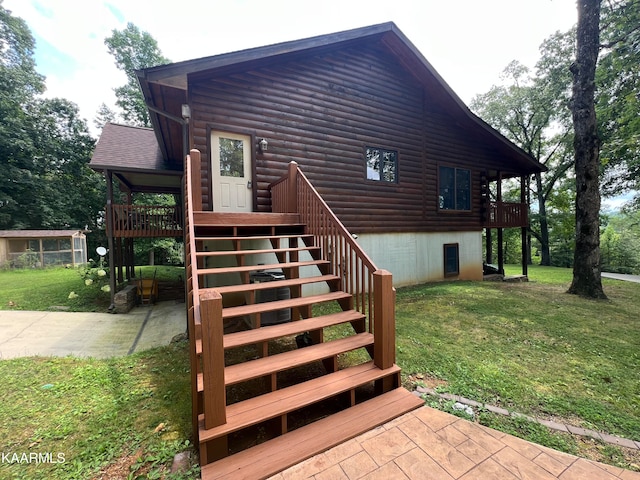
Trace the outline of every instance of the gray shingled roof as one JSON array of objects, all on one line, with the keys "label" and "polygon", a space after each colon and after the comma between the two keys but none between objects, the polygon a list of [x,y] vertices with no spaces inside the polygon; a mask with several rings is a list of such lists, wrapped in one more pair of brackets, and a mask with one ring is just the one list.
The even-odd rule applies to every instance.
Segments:
[{"label": "gray shingled roof", "polygon": [[83,233],[83,230],[74,230],[0,230],[0,238],[33,238],[56,237],[70,237],[79,233]]},{"label": "gray shingled roof", "polygon": [[94,153],[89,165],[92,169],[115,169],[119,171],[145,171],[149,172],[166,170],[170,169],[162,157],[153,129],[129,126],[111,123],[107,123],[104,127],[95,148]]}]

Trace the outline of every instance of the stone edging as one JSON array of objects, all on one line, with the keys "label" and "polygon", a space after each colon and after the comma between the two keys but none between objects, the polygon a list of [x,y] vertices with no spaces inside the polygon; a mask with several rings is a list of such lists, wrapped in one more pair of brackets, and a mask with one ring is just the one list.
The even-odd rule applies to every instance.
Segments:
[{"label": "stone edging", "polygon": [[623,447],[640,450],[640,441],[636,441],[570,425],[539,419],[515,412],[511,412],[503,408],[481,403],[456,395],[444,393],[438,393],[433,389],[426,387],[418,386],[415,391],[420,394],[425,394],[438,397],[442,399],[454,401],[473,407],[484,409],[491,412],[499,415],[523,418],[529,421],[543,425],[553,430],[570,434],[586,436],[602,441],[606,443]]}]

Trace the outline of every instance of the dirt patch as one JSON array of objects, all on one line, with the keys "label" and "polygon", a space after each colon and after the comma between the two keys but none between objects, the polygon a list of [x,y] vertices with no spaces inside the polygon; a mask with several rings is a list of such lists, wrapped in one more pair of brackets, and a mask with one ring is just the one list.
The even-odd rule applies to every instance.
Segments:
[{"label": "dirt patch", "polygon": [[[132,466],[141,459],[143,454],[142,449],[132,454],[124,454],[120,457],[104,468],[92,479],[95,480],[124,480],[128,479],[130,474],[132,471]],[[143,466],[136,474],[141,475],[148,473],[150,466]]]}]

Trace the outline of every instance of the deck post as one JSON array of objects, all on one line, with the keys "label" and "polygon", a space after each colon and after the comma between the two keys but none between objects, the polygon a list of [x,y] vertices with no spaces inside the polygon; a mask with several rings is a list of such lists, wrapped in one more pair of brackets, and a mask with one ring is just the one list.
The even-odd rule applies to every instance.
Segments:
[{"label": "deck post", "polygon": [[204,416],[205,428],[209,429],[226,423],[226,394],[224,372],[223,324],[222,315],[222,297],[217,291],[208,291],[200,294],[200,308],[202,328],[202,359],[203,381],[204,385],[203,392]]},{"label": "deck post", "polygon": [[[530,253],[529,245],[527,235],[528,229],[522,220],[521,234],[522,254],[522,275],[527,276],[528,274],[528,265]],[[526,205],[527,200],[526,196],[527,186],[527,181],[525,176],[521,176],[521,207],[523,210],[522,215],[523,221],[526,213],[527,214],[528,205]],[[528,221],[528,215],[526,215],[527,219]]]},{"label": "deck post", "polygon": [[378,270],[373,273],[374,303],[374,364],[381,369],[386,369],[392,367],[395,362],[395,290],[393,286],[392,274],[385,270]]},{"label": "deck post", "polygon": [[289,163],[288,169],[287,188],[287,213],[297,213],[297,178],[298,164],[294,161]]},{"label": "deck post", "polygon": [[191,173],[191,181],[193,197],[191,200],[192,202],[192,211],[202,211],[202,195],[201,172],[201,155],[198,149],[190,149]]}]

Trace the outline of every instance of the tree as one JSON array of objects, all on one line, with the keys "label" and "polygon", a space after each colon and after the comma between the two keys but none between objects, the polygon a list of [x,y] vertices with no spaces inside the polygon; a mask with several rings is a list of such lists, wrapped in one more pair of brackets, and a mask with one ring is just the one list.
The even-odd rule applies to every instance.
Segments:
[{"label": "tree", "polygon": [[151,126],[148,112],[135,72],[140,69],[165,64],[170,62],[159,50],[157,42],[149,33],[140,31],[138,27],[129,22],[126,28],[121,31],[114,29],[111,36],[104,40],[109,52],[114,58],[116,66],[126,74],[128,83],[114,89],[117,99],[116,104],[122,111],[122,116],[126,123],[137,126]]},{"label": "tree", "polygon": [[[630,190],[640,192],[640,102],[640,0],[620,0],[604,2],[601,17],[601,54],[596,73],[597,90],[596,107],[599,126],[599,133],[602,139],[600,156],[604,171],[603,184],[603,193],[611,195],[616,195]],[[640,196],[635,197],[635,207],[640,209]]]},{"label": "tree", "polygon": [[49,228],[95,228],[101,216],[105,188],[101,176],[87,167],[94,144],[84,121],[79,118],[77,105],[62,99],[44,99],[41,95],[44,91],[44,78],[36,72],[33,54],[35,42],[25,22],[4,9],[0,1],[0,100],[0,208],[0,229]]},{"label": "tree", "polygon": [[91,230],[97,230],[103,213],[106,190],[103,176],[89,168],[88,164],[96,141],[90,136],[86,122],[79,117],[78,107],[68,100],[55,98],[39,100],[39,113],[36,117],[37,126],[36,142],[46,147],[39,152],[35,160],[42,166],[39,181],[42,185],[42,195],[34,200],[37,211],[33,214],[42,228],[82,228],[87,227]]},{"label": "tree", "polygon": [[116,112],[111,109],[103,102],[100,106],[94,119],[94,125],[98,130],[102,130],[102,129],[106,123],[113,122],[117,121],[118,116],[117,116]]},{"label": "tree", "polygon": [[577,47],[575,62],[571,65],[570,70],[573,75],[573,92],[571,107],[574,129],[575,170],[576,178],[576,244],[573,269],[573,281],[567,293],[574,294],[590,298],[607,298],[603,290],[601,281],[599,215],[601,200],[599,188],[599,144],[595,108],[595,75],[600,43],[600,0],[578,0]]},{"label": "tree", "polygon": [[34,56],[35,41],[23,19],[12,16],[10,11],[4,9],[0,0],[0,171],[0,229],[15,228],[23,228],[30,225],[30,216],[22,206],[30,204],[29,199],[38,195],[41,186],[37,180],[34,161],[36,146],[33,137],[35,127],[32,121],[33,114],[36,109],[36,97],[44,91],[44,78],[36,72]]},{"label": "tree", "polygon": [[[547,66],[538,66],[538,76],[532,77],[528,68],[514,60],[503,70],[503,77],[508,83],[503,86],[494,86],[485,94],[475,96],[470,107],[495,128],[548,168],[548,172],[544,174],[539,172],[533,176],[533,184],[529,188],[534,192],[537,202],[537,212],[532,217],[531,232],[541,244],[541,265],[551,265],[551,261],[547,207],[556,183],[565,177],[567,172],[573,164],[573,158],[568,154],[569,124],[566,106],[562,100],[563,94],[568,88],[569,79],[559,76]],[[554,51],[558,50],[562,44],[556,43]],[[538,229],[533,228],[537,222]]]}]

